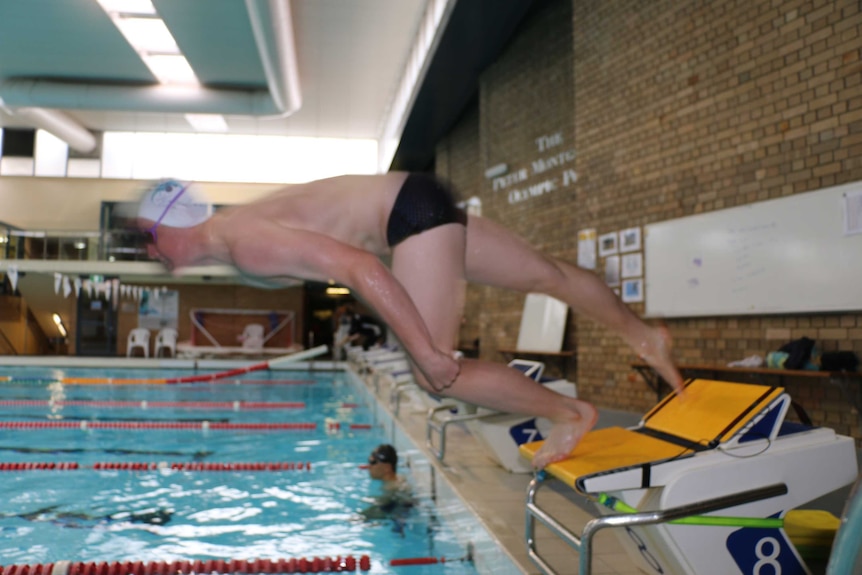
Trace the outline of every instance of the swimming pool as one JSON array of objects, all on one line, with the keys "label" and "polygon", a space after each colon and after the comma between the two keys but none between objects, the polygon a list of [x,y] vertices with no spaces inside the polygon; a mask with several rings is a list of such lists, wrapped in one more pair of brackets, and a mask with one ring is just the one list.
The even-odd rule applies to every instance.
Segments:
[{"label": "swimming pool", "polygon": [[[445,507],[458,506],[455,501],[434,507],[442,489],[414,477],[416,471],[427,474],[431,464],[410,444],[348,371],[264,371],[215,382],[172,385],[84,385],[67,383],[77,378],[168,378],[189,371],[165,370],[0,367],[0,374],[11,379],[0,386],[0,565],[70,561],[104,562],[302,558],[368,557],[371,573],[476,573],[474,566],[466,561],[402,568],[389,566],[390,560],[401,558],[463,558],[467,542],[483,536],[472,527],[465,530],[462,517],[454,526]],[[411,469],[399,466],[414,486],[416,506],[379,520],[363,521],[358,512],[371,505],[380,488],[361,467],[374,447],[381,442],[394,442]]]}]

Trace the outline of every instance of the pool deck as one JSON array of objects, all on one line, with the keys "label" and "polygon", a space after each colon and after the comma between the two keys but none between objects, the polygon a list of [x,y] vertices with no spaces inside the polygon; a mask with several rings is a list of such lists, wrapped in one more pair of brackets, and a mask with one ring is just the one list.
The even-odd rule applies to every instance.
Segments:
[{"label": "pool deck", "polygon": [[[446,451],[440,467],[455,490],[527,575],[539,575],[542,571],[528,558],[525,539],[525,503],[527,487],[532,477],[531,473],[517,474],[508,472],[486,455],[481,444],[461,425],[455,424],[447,428]],[[597,575],[642,575],[626,555],[613,532],[605,530],[594,539],[592,574]],[[594,517],[583,508],[589,503],[573,491],[552,480],[539,492],[538,501],[541,506],[553,509],[568,509],[565,525],[579,534],[586,522]],[[578,568],[578,553],[540,525],[536,532],[537,547],[545,560],[560,573],[576,573]],[[411,404],[404,404],[398,419],[402,427],[416,444],[424,447],[426,434],[426,409],[409,409]],[[640,416],[621,412],[603,412],[600,417],[599,426],[636,424]]]},{"label": "pool deck", "polygon": [[[526,490],[533,475],[511,473],[502,468],[485,453],[482,445],[460,423],[447,426],[446,451],[439,467],[455,490],[526,575],[541,575],[540,571],[528,556],[525,535],[526,511]],[[541,508],[550,510],[572,533],[581,533],[585,524],[594,517],[588,500],[557,481],[549,481],[538,494],[537,502]],[[599,531],[593,541],[592,575],[644,575],[627,556],[613,529]],[[541,556],[558,574],[574,574],[578,572],[578,553],[542,525],[537,523],[535,535],[536,545]],[[405,402],[398,418],[401,426],[414,442],[425,451],[427,409]],[[848,486],[805,504],[802,508],[825,509],[840,517],[852,487]],[[637,424],[642,414],[601,409],[597,428],[614,426],[629,427]],[[862,477],[862,451],[858,451],[857,457]],[[429,453],[425,453],[430,460],[435,457]]]}]

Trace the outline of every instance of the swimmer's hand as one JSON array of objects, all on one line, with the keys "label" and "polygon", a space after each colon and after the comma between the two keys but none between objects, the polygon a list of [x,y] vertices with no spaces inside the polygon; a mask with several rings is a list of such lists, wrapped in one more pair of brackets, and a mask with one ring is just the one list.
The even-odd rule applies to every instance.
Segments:
[{"label": "swimmer's hand", "polygon": [[437,392],[441,392],[453,386],[461,374],[461,361],[450,354],[438,351],[435,351],[434,356],[427,362],[421,365],[423,373],[433,389]]}]

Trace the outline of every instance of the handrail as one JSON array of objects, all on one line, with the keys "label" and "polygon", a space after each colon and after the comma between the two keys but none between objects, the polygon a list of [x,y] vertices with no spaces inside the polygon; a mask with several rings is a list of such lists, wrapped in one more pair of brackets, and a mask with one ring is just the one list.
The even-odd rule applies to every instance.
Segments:
[{"label": "handrail", "polygon": [[84,230],[49,230],[43,229],[27,230],[0,228],[0,245],[5,253],[0,253],[0,259],[12,260],[49,260],[106,261],[124,260],[129,261],[153,261],[147,254],[145,247],[128,231],[119,229],[102,231]]},{"label": "handrail", "polygon": [[575,535],[549,514],[536,505],[536,495],[546,476],[546,472],[540,472],[529,484],[527,493],[525,538],[529,557],[545,575],[556,575],[556,571],[540,556],[536,548],[535,529],[535,521],[537,520],[579,553],[579,575],[590,575],[592,559],[592,540],[599,530],[612,527],[642,526],[666,523],[680,518],[708,513],[786,494],[788,490],[786,484],[776,484],[730,494],[668,509],[597,517],[587,522],[580,536]]}]

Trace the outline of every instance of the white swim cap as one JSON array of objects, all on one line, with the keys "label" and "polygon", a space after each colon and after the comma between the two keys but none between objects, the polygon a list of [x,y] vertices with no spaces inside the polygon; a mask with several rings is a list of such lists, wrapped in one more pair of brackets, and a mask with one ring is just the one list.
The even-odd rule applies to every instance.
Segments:
[{"label": "white swim cap", "polygon": [[192,183],[168,179],[159,182],[146,192],[140,203],[138,210],[138,218],[154,221],[158,225],[182,228],[192,227],[199,224],[210,218],[213,212],[212,205],[198,192],[192,188]]}]

